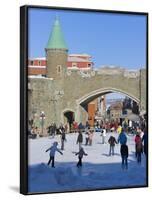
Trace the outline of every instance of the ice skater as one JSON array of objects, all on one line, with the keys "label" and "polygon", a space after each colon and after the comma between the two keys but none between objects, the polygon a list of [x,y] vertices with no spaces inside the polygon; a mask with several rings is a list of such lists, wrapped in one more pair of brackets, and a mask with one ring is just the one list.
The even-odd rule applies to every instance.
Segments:
[{"label": "ice skater", "polygon": [[85,141],[86,139],[85,144],[87,147],[89,140],[89,132],[88,130],[85,134]]},{"label": "ice skater", "polygon": [[108,141],[108,142],[110,145],[109,156],[111,156],[111,154],[114,155],[114,148],[116,143],[117,145],[117,142],[114,136],[110,136],[110,137]]},{"label": "ice skater", "polygon": [[83,140],[83,136],[81,131],[80,130],[77,138],[77,142],[75,143],[79,144],[79,151],[80,151]]},{"label": "ice skater", "polygon": [[89,144],[91,147],[93,139],[93,134],[94,136],[93,130],[90,130],[89,133]]},{"label": "ice skater", "polygon": [[143,149],[142,140],[139,134],[137,134],[135,138],[135,145],[136,155],[137,161],[140,165],[141,161],[141,154],[143,153]]},{"label": "ice skater", "polygon": [[126,144],[122,144],[121,147],[120,151],[122,160],[122,169],[128,169],[128,146]]},{"label": "ice skater", "polygon": [[55,152],[57,151],[58,152],[62,155],[64,154],[57,148],[58,142],[54,142],[52,146],[48,149],[47,148],[46,152],[50,151],[50,158],[47,164],[48,166],[52,160],[52,167],[55,168],[54,164],[55,162]]},{"label": "ice skater", "polygon": [[61,149],[63,152],[64,148],[64,144],[66,140],[66,134],[64,129],[62,130],[60,130],[61,136]]},{"label": "ice skater", "polygon": [[78,158],[79,160],[77,164],[77,167],[82,167],[82,161],[83,155],[87,156],[88,154],[83,151],[85,150],[81,147],[79,152],[78,152],[74,155],[78,155]]},{"label": "ice skater", "polygon": [[127,137],[125,132],[123,128],[118,138],[118,144],[120,142],[121,145],[123,145],[127,143]]},{"label": "ice skater", "polygon": [[105,144],[106,132],[106,130],[104,126],[101,132],[102,140],[102,144]]}]

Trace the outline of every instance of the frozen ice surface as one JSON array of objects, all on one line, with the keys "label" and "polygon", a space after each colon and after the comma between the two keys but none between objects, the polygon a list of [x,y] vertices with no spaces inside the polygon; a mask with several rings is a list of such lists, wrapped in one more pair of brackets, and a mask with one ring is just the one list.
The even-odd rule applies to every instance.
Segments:
[{"label": "frozen ice surface", "polygon": [[[46,153],[45,150],[49,148],[53,143],[54,141],[58,141],[58,148],[60,148],[60,136],[55,136],[55,138],[48,137],[35,139],[29,139],[29,158],[28,163],[29,161],[28,173],[29,171],[28,190],[30,192],[54,192],[67,191],[88,190],[95,189],[114,188],[134,186],[146,186],[146,160],[144,155],[142,155],[142,161],[141,165],[137,164],[135,156],[135,151],[134,136],[128,136],[128,142],[127,142],[129,149],[128,166],[128,170],[122,170],[121,166],[120,143],[115,146],[115,156],[109,156],[109,145],[107,142],[111,134],[112,133],[108,133],[106,137],[106,144],[102,144],[102,139],[99,133],[94,133],[93,142],[92,146],[87,146],[83,145],[85,152],[89,155],[83,157],[83,164],[82,168],[77,168],[76,165],[78,161],[78,156],[75,156],[75,152],[78,152],[78,145],[76,144],[77,134],[76,133],[66,135],[67,140],[65,143],[65,149],[62,156],[60,153],[56,152],[55,161],[55,168],[51,168],[51,164],[49,167],[47,164],[49,157],[49,152]],[[83,135],[83,143],[85,143],[85,135]],[[119,136],[115,133],[112,134],[117,138]]]}]

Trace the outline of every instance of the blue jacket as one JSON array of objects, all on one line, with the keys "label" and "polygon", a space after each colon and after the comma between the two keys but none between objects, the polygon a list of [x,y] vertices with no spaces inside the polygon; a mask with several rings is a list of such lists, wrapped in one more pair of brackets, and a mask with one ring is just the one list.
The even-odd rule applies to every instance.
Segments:
[{"label": "blue jacket", "polygon": [[121,145],[123,145],[127,143],[127,137],[125,133],[124,132],[120,133],[120,134],[118,138],[118,144],[120,142]]}]

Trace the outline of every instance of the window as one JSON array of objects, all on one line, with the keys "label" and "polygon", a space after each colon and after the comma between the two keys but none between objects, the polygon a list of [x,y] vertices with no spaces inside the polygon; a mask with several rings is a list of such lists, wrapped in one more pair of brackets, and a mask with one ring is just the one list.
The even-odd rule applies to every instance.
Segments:
[{"label": "window", "polygon": [[30,61],[30,65],[34,66],[32,65],[34,65],[34,61]]},{"label": "window", "polygon": [[77,63],[72,63],[72,67],[77,67]]},{"label": "window", "polygon": [[91,63],[88,63],[88,68],[91,68]]},{"label": "window", "polygon": [[57,65],[57,74],[61,74],[62,72],[62,66],[61,65]]},{"label": "window", "polygon": [[41,66],[41,61],[38,61],[38,66]]}]

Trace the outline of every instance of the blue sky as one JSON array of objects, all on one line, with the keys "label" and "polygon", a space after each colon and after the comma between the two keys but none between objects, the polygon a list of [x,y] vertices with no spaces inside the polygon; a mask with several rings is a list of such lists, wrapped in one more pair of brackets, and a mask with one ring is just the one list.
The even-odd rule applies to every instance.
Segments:
[{"label": "blue sky", "polygon": [[44,48],[45,48],[51,31],[54,20],[57,14],[59,18],[61,23],[62,30],[64,34],[65,40],[69,49],[69,53],[85,53],[90,54],[95,65],[96,68],[102,65],[112,65],[121,66],[130,69],[137,69],[142,67],[146,65],[146,17],[142,15],[135,15],[107,13],[76,11],[70,11],[68,10],[64,11],[58,10],[40,9],[36,8],[36,9],[31,8],[29,11],[29,57],[40,57],[45,56]]}]

